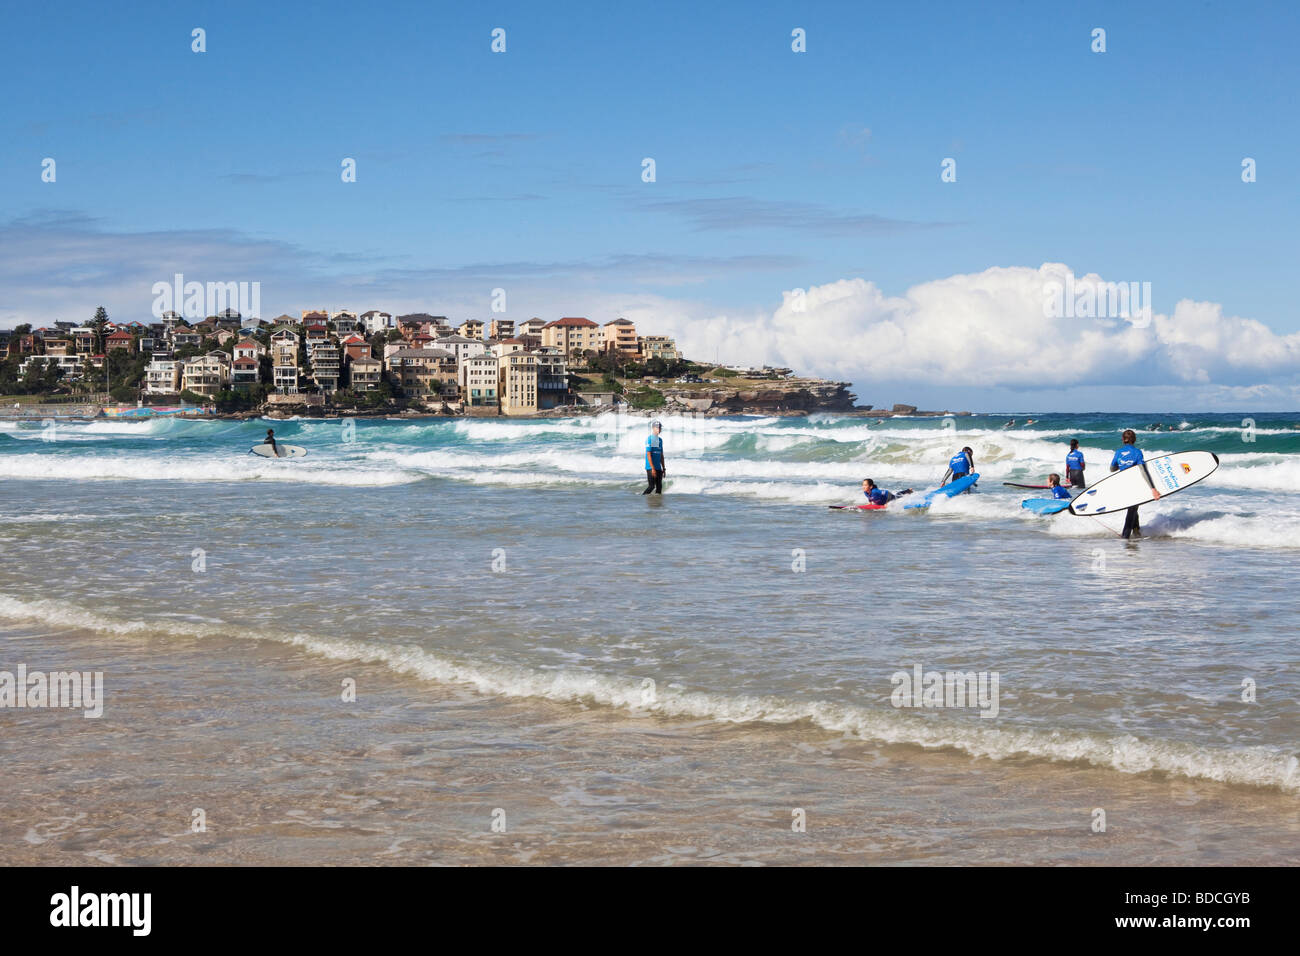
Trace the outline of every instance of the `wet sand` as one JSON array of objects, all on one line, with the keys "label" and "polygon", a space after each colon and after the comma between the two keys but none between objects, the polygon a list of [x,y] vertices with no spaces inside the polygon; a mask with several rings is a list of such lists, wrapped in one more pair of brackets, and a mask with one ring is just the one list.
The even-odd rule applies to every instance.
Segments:
[{"label": "wet sand", "polygon": [[[872,864],[1292,864],[1300,862],[1300,810],[1294,797],[1279,791],[1041,761],[976,759],[959,752],[870,744],[815,728],[673,720],[542,701],[512,701],[406,677],[381,666],[327,660],[275,642],[126,637],[71,631],[35,635],[9,630],[0,640],[3,667],[104,670],[107,701],[102,719],[56,710],[0,710],[6,783],[0,798],[0,856],[5,864],[318,865],[430,864]],[[1106,810],[1107,832],[1092,833],[1093,808]],[[342,681],[357,681],[357,702],[341,701]],[[190,832],[195,807],[205,812],[207,832]],[[795,808],[806,811],[807,832],[791,831]],[[496,810],[504,811],[505,832],[492,832]]]}]

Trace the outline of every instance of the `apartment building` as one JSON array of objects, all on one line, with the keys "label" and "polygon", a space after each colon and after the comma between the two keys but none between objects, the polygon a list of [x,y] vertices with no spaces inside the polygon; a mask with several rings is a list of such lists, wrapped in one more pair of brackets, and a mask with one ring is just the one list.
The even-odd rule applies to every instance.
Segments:
[{"label": "apartment building", "polygon": [[450,351],[455,355],[457,363],[462,363],[471,357],[484,354],[489,350],[486,342],[480,338],[476,339],[458,335],[440,338],[433,343],[433,348]]},{"label": "apartment building", "polygon": [[485,353],[468,359],[459,365],[458,380],[462,404],[475,407],[494,406],[498,405],[499,379],[499,360],[496,354]]},{"label": "apartment building", "polygon": [[322,392],[329,393],[337,391],[341,372],[340,353],[339,346],[327,341],[315,345],[311,352],[310,359],[313,380]]},{"label": "apartment building", "polygon": [[682,356],[680,352],[676,347],[673,339],[667,336],[643,336],[638,338],[639,344],[638,348],[645,360],[659,358],[669,362],[680,360]]},{"label": "apartment building", "polygon": [[257,359],[245,357],[234,359],[231,366],[231,386],[234,391],[243,392],[251,391],[259,382],[259,363]]},{"label": "apartment building", "polygon": [[453,353],[439,349],[400,348],[387,355],[385,361],[388,372],[395,385],[405,397],[419,399],[440,398],[455,390],[457,381],[457,363]]},{"label": "apartment building", "polygon": [[180,392],[180,363],[171,359],[163,359],[153,358],[145,370],[144,392],[148,395],[173,395]]},{"label": "apartment building", "polygon": [[456,331],[458,335],[471,339],[482,341],[485,323],[481,320],[471,319],[464,322],[457,327]]},{"label": "apartment building", "polygon": [[501,357],[499,361],[498,383],[499,401],[502,413],[507,415],[535,412],[539,410],[538,399],[538,358],[535,353],[518,352]]},{"label": "apartment building", "polygon": [[623,318],[618,318],[604,324],[603,332],[603,350],[615,352],[630,356],[639,353],[639,343],[634,322]]},{"label": "apartment building", "polygon": [[543,346],[555,347],[560,349],[565,356],[589,350],[601,352],[603,345],[603,333],[601,327],[586,318],[578,317],[565,317],[547,324],[543,328],[541,334]]},{"label": "apartment building", "polygon": [[383,364],[380,360],[367,357],[350,357],[347,361],[348,385],[353,391],[360,392],[371,391],[378,388],[382,380],[383,370]]},{"label": "apartment building", "polygon": [[505,340],[514,337],[515,333],[515,324],[514,320],[502,319],[493,319],[490,324],[489,329],[489,338],[493,340]]},{"label": "apartment building", "polygon": [[215,350],[183,361],[181,386],[183,390],[187,390],[203,396],[213,396],[231,385],[231,359],[225,352]]}]

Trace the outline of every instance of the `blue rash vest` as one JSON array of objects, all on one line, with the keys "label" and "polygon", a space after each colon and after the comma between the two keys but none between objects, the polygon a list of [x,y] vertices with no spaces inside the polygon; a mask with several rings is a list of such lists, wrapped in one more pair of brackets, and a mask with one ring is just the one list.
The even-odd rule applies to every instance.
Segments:
[{"label": "blue rash vest", "polygon": [[1118,467],[1121,471],[1133,466],[1144,462],[1143,452],[1135,446],[1126,444],[1117,449],[1112,460],[1112,468]]},{"label": "blue rash vest", "polygon": [[1084,454],[1079,450],[1072,450],[1066,456],[1065,463],[1067,472],[1084,469],[1085,465]]},{"label": "blue rash vest", "polygon": [[663,447],[662,436],[651,434],[647,436],[645,447],[647,459],[647,470],[663,470]]},{"label": "blue rash vest", "polygon": [[877,487],[868,492],[864,493],[868,499],[869,503],[876,505],[884,505],[894,498],[893,494]]},{"label": "blue rash vest", "polygon": [[1056,499],[1070,499],[1072,496],[1066,487],[1059,484],[1051,488],[1052,497]]},{"label": "blue rash vest", "polygon": [[950,459],[949,468],[952,473],[952,481],[970,474],[971,464],[966,452],[961,452]]}]

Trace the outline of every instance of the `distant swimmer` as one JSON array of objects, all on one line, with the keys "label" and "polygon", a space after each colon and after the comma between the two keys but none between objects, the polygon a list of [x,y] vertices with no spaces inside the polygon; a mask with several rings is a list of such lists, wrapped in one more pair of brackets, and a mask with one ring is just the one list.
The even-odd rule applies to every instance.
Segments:
[{"label": "distant swimmer", "polygon": [[1027,419],[1024,424],[1026,427],[1035,424],[1037,420],[1031,419]]},{"label": "distant swimmer", "polygon": [[1151,431],[1160,431],[1164,427],[1162,422],[1157,422],[1147,426],[1146,430]]},{"label": "distant swimmer", "polygon": [[[1136,447],[1137,436],[1134,430],[1128,429],[1122,433],[1122,445],[1114,454],[1110,467],[1111,472],[1121,471],[1134,466],[1144,464],[1144,456],[1141,450]],[[1134,535],[1141,537],[1141,532],[1137,506],[1131,506],[1127,511],[1122,536],[1127,539]]]},{"label": "distant swimmer", "polygon": [[662,424],[656,420],[651,423],[652,433],[647,436],[645,447],[645,467],[647,478],[647,487],[642,494],[647,495],[653,493],[662,494],[662,481],[666,474],[663,445],[661,434]]},{"label": "distant swimmer", "polygon": [[279,458],[281,454],[275,438],[273,429],[268,428],[266,437],[263,442],[263,444],[269,444],[275,456]]},{"label": "distant swimmer", "polygon": [[865,478],[862,482],[862,490],[867,499],[869,504],[882,506],[902,496],[912,494],[912,489],[908,488],[897,493],[890,492],[878,487],[872,478]]},{"label": "distant swimmer", "polygon": [[1079,449],[1079,443],[1077,439],[1070,439],[1070,450],[1067,454],[1065,462],[1065,469],[1069,482],[1072,487],[1082,488],[1086,486],[1084,475],[1085,465],[1084,455]]},{"label": "distant swimmer", "polygon": [[974,470],[973,450],[967,445],[956,455],[950,459],[948,469],[940,483],[941,486],[971,474]]},{"label": "distant swimmer", "polygon": [[1061,478],[1059,474],[1053,473],[1048,476],[1051,495],[1054,499],[1071,499],[1072,495],[1067,487],[1061,485]]}]

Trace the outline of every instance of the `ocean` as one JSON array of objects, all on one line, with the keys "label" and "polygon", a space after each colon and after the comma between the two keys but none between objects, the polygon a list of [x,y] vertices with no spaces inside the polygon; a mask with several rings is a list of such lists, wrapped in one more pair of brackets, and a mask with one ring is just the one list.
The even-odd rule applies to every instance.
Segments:
[{"label": "ocean", "polygon": [[[0,840],[10,863],[307,863],[1300,863],[1300,675],[1295,588],[1300,534],[1300,414],[1060,415],[949,418],[664,417],[665,495],[642,496],[645,417],[630,415],[524,420],[462,419],[0,423],[0,670],[103,672],[103,717],[57,708],[0,709],[8,784],[0,801]],[[1095,481],[1130,426],[1147,456],[1194,449],[1216,452],[1222,466],[1201,484],[1142,508],[1144,538],[1126,542],[1091,518],[1029,515],[1005,481],[1035,483],[1062,467],[1070,438],[1078,438]],[[933,488],[961,445],[974,448],[979,489],[920,511],[834,512],[827,505],[858,502],[864,476],[891,490]],[[282,462],[248,455],[268,427],[309,456]]]}]

